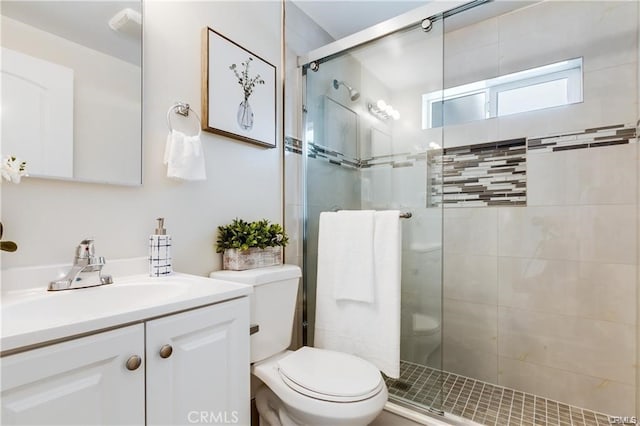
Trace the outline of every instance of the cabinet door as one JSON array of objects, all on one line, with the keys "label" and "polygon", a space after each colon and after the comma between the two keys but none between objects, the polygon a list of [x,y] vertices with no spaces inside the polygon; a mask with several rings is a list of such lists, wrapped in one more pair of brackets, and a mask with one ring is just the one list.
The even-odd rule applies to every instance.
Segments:
[{"label": "cabinet door", "polygon": [[2,425],[48,424],[79,425],[115,424],[144,425],[144,365],[132,371],[125,366],[130,357],[136,355],[142,358],[144,354],[144,326],[139,324],[61,343],[5,357],[0,360],[2,376],[1,389]]},{"label": "cabinet door", "polygon": [[[187,424],[198,423],[215,424],[234,423],[244,425],[250,425],[249,357],[249,302],[247,297],[146,322],[147,398],[147,424]],[[168,348],[169,344],[173,352],[167,357]]]}]

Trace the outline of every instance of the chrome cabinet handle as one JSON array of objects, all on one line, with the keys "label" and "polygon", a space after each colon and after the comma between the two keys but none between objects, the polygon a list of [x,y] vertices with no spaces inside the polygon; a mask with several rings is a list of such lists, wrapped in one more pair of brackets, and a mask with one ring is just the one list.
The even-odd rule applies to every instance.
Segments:
[{"label": "chrome cabinet handle", "polygon": [[161,358],[165,358],[165,359],[170,357],[172,353],[173,349],[171,345],[167,344],[164,344],[160,349],[159,353]]},{"label": "chrome cabinet handle", "polygon": [[139,368],[142,362],[142,360],[140,356],[136,355],[132,355],[127,361],[126,364],[126,368],[131,371],[133,371]]}]

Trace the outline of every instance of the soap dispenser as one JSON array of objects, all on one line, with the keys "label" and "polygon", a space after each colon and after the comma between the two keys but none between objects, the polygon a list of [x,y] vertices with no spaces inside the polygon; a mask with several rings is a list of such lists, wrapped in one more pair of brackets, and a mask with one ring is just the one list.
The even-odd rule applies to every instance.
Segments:
[{"label": "soap dispenser", "polygon": [[149,273],[151,277],[158,277],[170,275],[172,272],[171,241],[171,236],[166,234],[166,230],[164,227],[164,218],[157,218],[158,223],[154,234],[150,235],[149,240]]}]

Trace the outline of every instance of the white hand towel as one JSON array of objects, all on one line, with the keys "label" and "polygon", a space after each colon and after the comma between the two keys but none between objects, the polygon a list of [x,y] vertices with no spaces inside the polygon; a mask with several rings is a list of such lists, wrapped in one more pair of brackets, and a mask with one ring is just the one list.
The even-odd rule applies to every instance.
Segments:
[{"label": "white hand towel", "polygon": [[[326,263],[332,259],[319,248],[316,294],[315,346],[353,354],[371,362],[388,376],[394,378],[399,377],[400,350],[400,291],[401,259],[401,235],[399,211],[374,212],[373,248],[374,264],[374,303],[360,303],[347,300],[336,300],[332,280],[331,265]],[[325,238],[321,227],[319,241]]]},{"label": "white hand towel", "polygon": [[325,270],[333,288],[333,295],[336,300],[349,300],[370,303],[374,301],[373,260],[374,211],[340,211],[336,213],[330,212],[322,212],[320,218],[320,229],[318,251],[318,256],[324,258],[323,263],[328,266]]},{"label": "white hand towel", "polygon": [[167,176],[173,178],[185,180],[206,180],[205,163],[200,137],[200,133],[194,136],[188,136],[181,132],[172,130],[167,137],[164,156],[164,162],[167,166]]}]

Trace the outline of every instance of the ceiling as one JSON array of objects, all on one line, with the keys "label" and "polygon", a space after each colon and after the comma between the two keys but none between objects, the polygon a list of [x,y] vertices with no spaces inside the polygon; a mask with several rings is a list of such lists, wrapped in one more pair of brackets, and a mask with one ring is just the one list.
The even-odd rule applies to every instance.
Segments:
[{"label": "ceiling", "polygon": [[137,65],[141,65],[141,32],[139,37],[134,37],[112,30],[107,23],[115,14],[125,8],[130,8],[141,13],[141,1],[92,1],[88,0],[80,1],[47,1],[1,0],[1,13],[5,16],[109,55]]},{"label": "ceiling", "polygon": [[376,0],[291,0],[299,8],[336,40],[344,37],[424,5],[426,0],[390,0],[386,1]]}]

